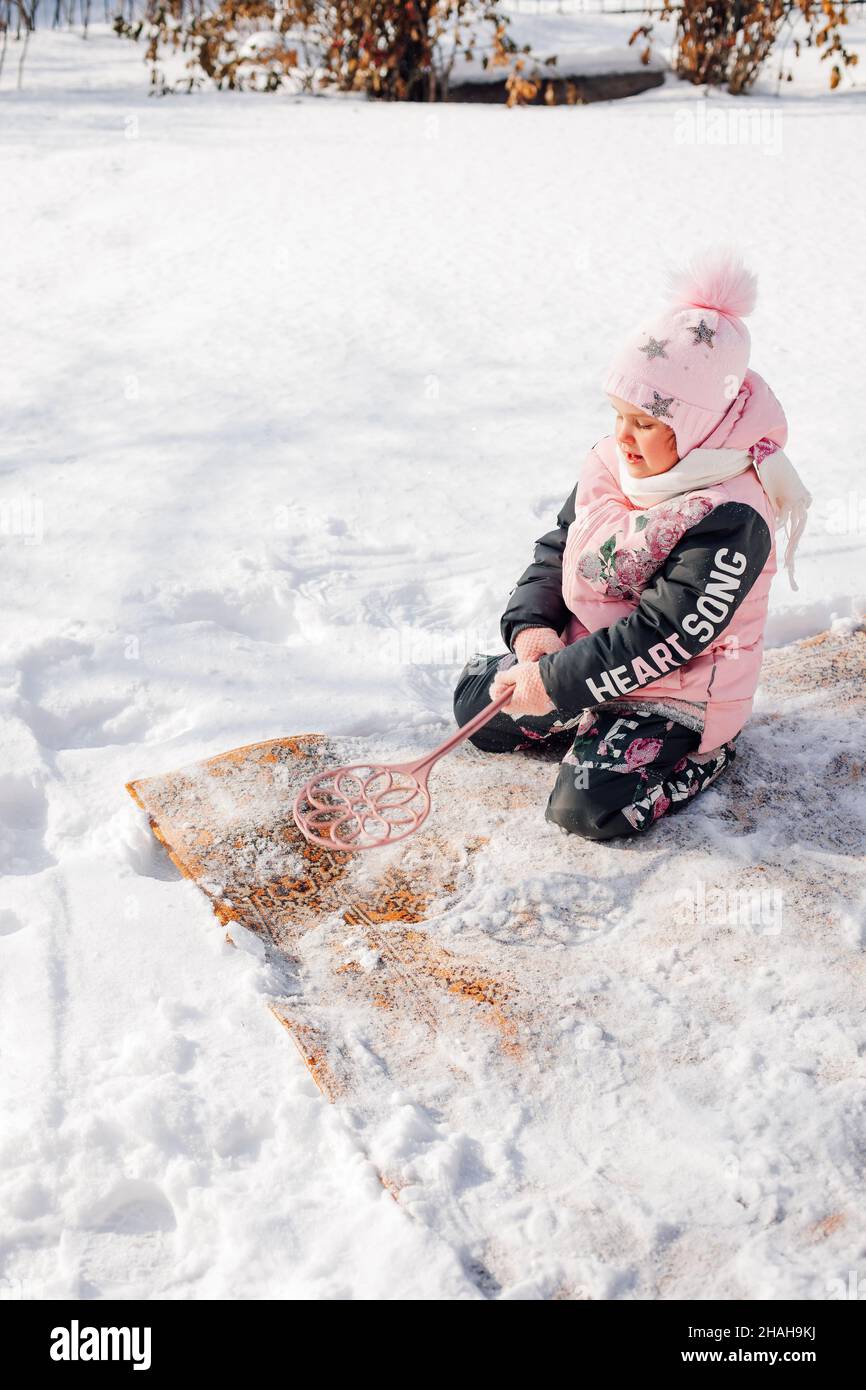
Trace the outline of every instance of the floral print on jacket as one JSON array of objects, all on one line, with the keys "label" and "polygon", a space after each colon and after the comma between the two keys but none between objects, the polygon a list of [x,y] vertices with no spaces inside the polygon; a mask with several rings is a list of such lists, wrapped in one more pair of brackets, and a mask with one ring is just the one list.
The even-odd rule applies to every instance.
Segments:
[{"label": "floral print on jacket", "polygon": [[714,504],[708,497],[690,496],[685,501],[656,505],[647,512],[629,514],[625,529],[616,529],[597,550],[585,550],[576,557],[576,570],[601,593],[613,598],[638,598],[650,578],[662,565],[685,532],[703,519],[713,508]]}]

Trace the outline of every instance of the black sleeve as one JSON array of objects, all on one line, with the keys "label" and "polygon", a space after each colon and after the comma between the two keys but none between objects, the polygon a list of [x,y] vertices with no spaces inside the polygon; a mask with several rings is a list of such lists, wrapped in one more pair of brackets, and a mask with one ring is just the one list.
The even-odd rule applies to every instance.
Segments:
[{"label": "black sleeve", "polygon": [[558,710],[571,713],[638,689],[692,659],[722,633],[764,567],[772,546],[772,536],[765,520],[751,505],[726,501],[685,533],[643,594],[635,610],[616,623],[575,642],[556,653],[543,655],[538,662],[542,682]]},{"label": "black sleeve", "polygon": [[576,484],[557,516],[557,527],[535,541],[534,559],[511,590],[508,604],[501,618],[500,629],[505,644],[513,653],[513,640],[521,629],[532,627],[549,627],[560,633],[565,627],[571,615],[562,595],[562,559],[568,528],[575,517],[575,501],[577,489]]}]

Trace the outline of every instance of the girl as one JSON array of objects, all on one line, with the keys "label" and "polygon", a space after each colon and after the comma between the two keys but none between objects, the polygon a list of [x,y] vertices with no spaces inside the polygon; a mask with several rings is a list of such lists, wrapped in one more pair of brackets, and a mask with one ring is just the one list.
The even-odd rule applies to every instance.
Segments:
[{"label": "girl", "polygon": [[785,564],[794,590],[793,559],[812,499],[782,449],[788,438],[784,411],[764,380],[748,367],[750,336],[742,320],[755,306],[756,279],[733,253],[724,251],[704,256],[669,281],[672,302],[660,317],[644,320],[615,358],[601,384],[615,413],[615,429],[588,453],[580,479],[562,507],[555,528],[536,542],[533,561],[516,583],[500,622],[507,655],[479,656],[462,670],[454,696],[455,717],[460,726],[509,689],[512,699],[470,741],[488,751],[514,751],[569,731],[566,751],[544,815],[565,832],[599,840],[645,831],[658,817],[676,810],[719,777],[734,759],[736,740],[749,715],[759,675],[771,579],[776,570],[775,530],[786,527]]}]

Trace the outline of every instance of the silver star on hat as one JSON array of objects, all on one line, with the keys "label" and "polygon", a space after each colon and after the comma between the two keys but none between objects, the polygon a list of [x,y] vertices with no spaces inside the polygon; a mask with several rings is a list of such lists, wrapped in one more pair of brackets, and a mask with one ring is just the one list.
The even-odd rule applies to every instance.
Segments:
[{"label": "silver star on hat", "polygon": [[666,339],[659,341],[650,336],[647,344],[639,348],[639,350],[645,352],[649,360],[658,357],[667,358],[668,356],[664,349],[670,339]]},{"label": "silver star on hat", "polygon": [[703,342],[707,343],[711,349],[714,345],[712,340],[716,330],[710,329],[702,317],[698,325],[688,325],[689,329],[695,334],[693,345],[697,345]]},{"label": "silver star on hat", "polygon": [[653,391],[653,402],[644,403],[644,409],[650,411],[654,417],[660,417],[665,416],[672,419],[671,414],[667,407],[671,405],[675,398],[663,398],[657,391]]}]

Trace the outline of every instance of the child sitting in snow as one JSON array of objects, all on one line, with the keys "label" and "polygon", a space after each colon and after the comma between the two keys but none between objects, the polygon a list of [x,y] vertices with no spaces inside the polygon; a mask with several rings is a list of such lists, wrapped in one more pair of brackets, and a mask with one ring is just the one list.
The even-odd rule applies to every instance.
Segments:
[{"label": "child sitting in snow", "polygon": [[784,411],[766,383],[748,367],[750,336],[741,319],[754,308],[756,279],[730,252],[703,257],[683,275],[671,277],[672,303],[661,316],[643,322],[613,361],[602,385],[616,414],[615,433],[604,437],[589,451],[578,483],[557,515],[557,527],[536,542],[534,559],[512,590],[500,626],[508,652],[468,662],[456,686],[453,710],[460,726],[509,689],[512,699],[470,739],[480,749],[510,752],[573,728],[574,732],[544,814],[566,832],[600,840],[640,832],[714,782],[734,759],[736,740],[751,711],[759,676],[771,578],[776,571],[775,530],[784,524],[787,532],[786,566],[794,589],[793,559],[812,499],[782,449],[788,438]]}]

